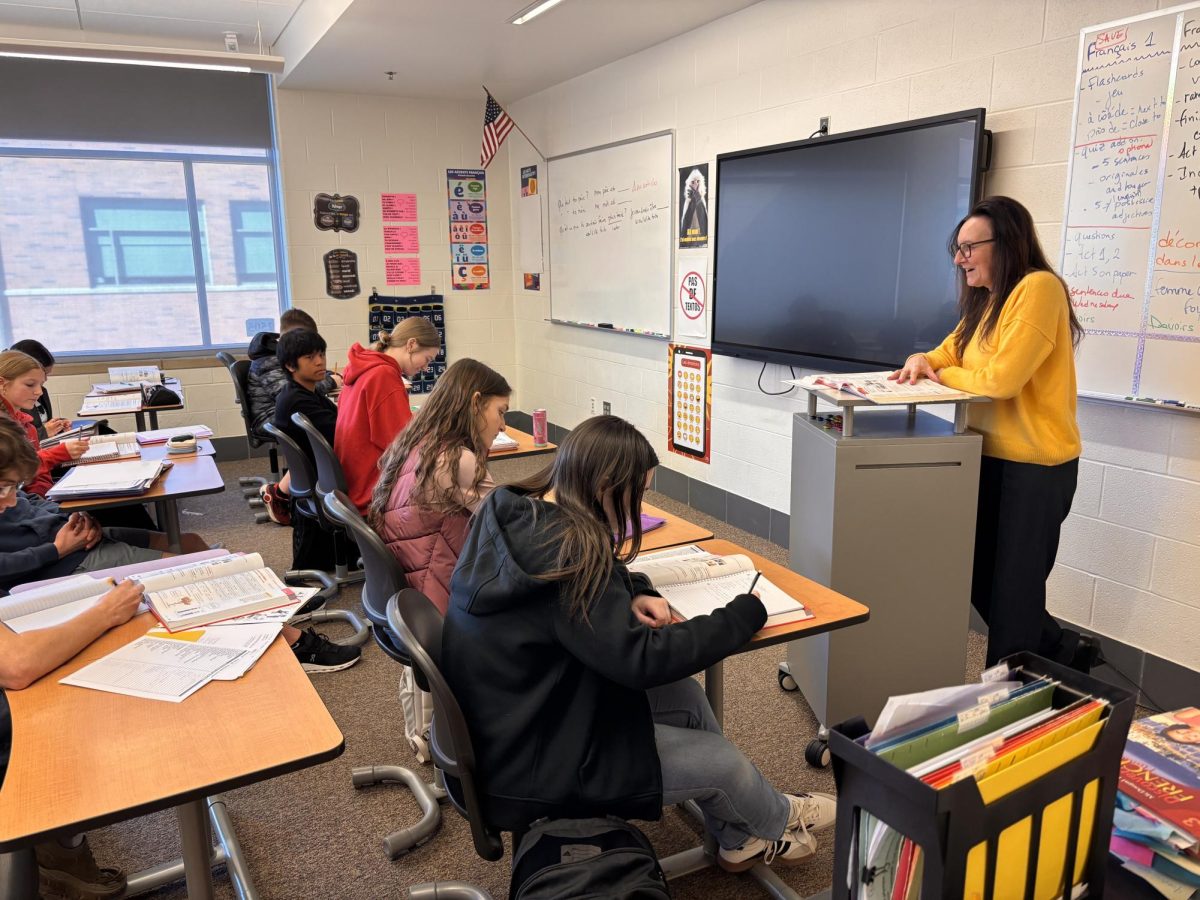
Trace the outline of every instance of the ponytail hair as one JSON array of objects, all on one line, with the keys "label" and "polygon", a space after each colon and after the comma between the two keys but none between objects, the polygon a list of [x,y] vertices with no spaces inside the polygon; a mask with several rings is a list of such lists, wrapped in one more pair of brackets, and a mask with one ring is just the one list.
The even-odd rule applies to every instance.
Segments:
[{"label": "ponytail hair", "polygon": [[[490,448],[484,444],[479,428],[481,411],[490,398],[511,396],[511,387],[504,377],[484,364],[473,359],[465,358],[454,362],[438,380],[435,387],[409,425],[399,433],[379,461],[381,473],[374,487],[368,513],[368,521],[377,531],[381,529],[395,483],[412,453],[420,453],[420,459],[411,500],[417,507],[445,515],[463,512],[458,476],[459,464],[464,448],[475,454],[476,466],[470,491],[476,491],[487,476],[486,462]],[[449,475],[449,488],[438,485],[438,472]]]},{"label": "ponytail hair", "polygon": [[372,343],[370,349],[381,353],[389,348],[405,348],[410,339],[416,339],[418,347],[437,350],[442,344],[437,330],[425,316],[413,315],[402,320],[389,332],[380,330],[377,340]]},{"label": "ponytail hair", "polygon": [[[547,581],[562,581],[562,593],[572,617],[587,621],[589,608],[602,593],[617,560],[627,564],[639,554],[642,536],[640,512],[647,474],[659,463],[650,442],[630,423],[616,416],[601,415],[586,420],[570,432],[560,445],[555,460],[539,473],[510,487],[538,499],[552,493],[564,524],[546,535],[548,545],[557,547],[555,570],[538,576]],[[610,522],[603,503],[604,494],[610,495],[614,521]],[[630,535],[628,549],[620,551],[625,535]]]}]

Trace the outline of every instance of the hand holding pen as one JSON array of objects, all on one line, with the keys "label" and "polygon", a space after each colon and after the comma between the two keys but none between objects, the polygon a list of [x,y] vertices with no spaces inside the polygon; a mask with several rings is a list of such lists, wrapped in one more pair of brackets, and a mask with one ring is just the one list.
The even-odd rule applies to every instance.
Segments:
[{"label": "hand holding pen", "polygon": [[755,575],[746,593],[748,594],[752,594],[755,596],[759,596],[756,594],[754,594],[754,589],[758,581],[762,574],[761,571],[756,571]]}]

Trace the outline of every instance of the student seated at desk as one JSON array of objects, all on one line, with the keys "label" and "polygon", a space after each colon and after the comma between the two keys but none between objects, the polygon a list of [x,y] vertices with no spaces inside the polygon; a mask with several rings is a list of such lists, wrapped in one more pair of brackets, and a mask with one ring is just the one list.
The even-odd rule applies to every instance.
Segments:
[{"label": "student seated at desk", "polygon": [[[247,379],[248,399],[253,430],[262,433],[262,425],[273,418],[277,397],[287,383],[287,377],[277,358],[277,347],[281,334],[297,329],[317,332],[316,320],[302,310],[293,308],[283,312],[280,317],[280,333],[260,332],[253,337],[248,348],[250,363]],[[278,523],[284,525],[290,524],[288,509],[288,487],[290,480],[285,472],[278,484],[266,484],[259,492],[269,516]],[[336,390],[338,386],[334,373],[328,373],[315,389],[317,394],[327,394]]]},{"label": "student seated at desk", "polygon": [[[541,817],[585,817],[611,814],[627,818],[659,819],[663,805],[694,799],[703,811],[707,828],[720,845],[718,863],[728,871],[743,871],[760,861],[795,864],[816,852],[813,832],[833,825],[836,803],[828,794],[780,794],[722,733],[701,687],[691,676],[739,649],[766,623],[766,610],[756,595],[740,594],[714,613],[671,625],[668,606],[646,577],[626,569],[642,542],[638,509],[657,459],[649,443],[631,424],[611,415],[585,420],[568,435],[550,467],[522,483],[495,489],[479,509],[453,577],[442,647],[445,675],[466,717],[477,752],[485,815],[504,830],[521,828]],[[628,551],[620,556],[614,535],[632,533]]]},{"label": "student seated at desk", "polygon": [[362,514],[366,513],[379,472],[379,462],[382,455],[413,418],[404,377],[412,378],[428,368],[441,348],[438,330],[423,316],[411,316],[398,323],[391,332],[382,332],[368,350],[356,343],[350,348],[345,377],[345,387],[339,399],[335,449],[345,474],[350,499]]},{"label": "student seated at desk", "polygon": [[[33,424],[38,434],[39,440],[55,436],[71,425],[71,420],[53,416],[53,407],[48,389],[43,384],[41,396],[32,407],[25,410],[31,415]],[[45,346],[36,340],[27,339],[16,342],[8,349],[25,353],[42,365],[47,380],[52,374],[56,359]]]},{"label": "student seated at desk", "polygon": [[[368,513],[370,525],[379,533],[404,570],[408,584],[426,595],[444,614],[449,598],[450,579],[467,536],[471,516],[495,485],[485,466],[489,447],[503,427],[511,389],[504,377],[476,360],[462,359],[448,367],[410,425],[395,438],[380,461],[380,471]],[[429,761],[428,742],[432,708],[431,696],[416,685],[410,667],[404,667],[400,687],[407,740],[421,763]]]},{"label": "student seated at desk", "polygon": [[[128,621],[136,613],[143,591],[141,585],[125,580],[102,596],[96,604],[68,621],[53,627],[16,634],[0,623],[0,689],[7,691],[22,690],[66,662],[107,631]],[[98,867],[84,835],[75,835],[35,845],[40,890],[71,898],[102,900],[120,895],[126,888],[126,877],[119,869]],[[0,785],[3,781],[11,750],[11,723],[7,698],[0,692]],[[10,481],[0,484],[0,509],[6,510],[16,502],[17,491]]]},{"label": "student seated at desk", "polygon": [[44,368],[36,359],[18,350],[8,350],[0,354],[0,411],[5,415],[0,417],[16,424],[21,430],[26,440],[36,453],[39,463],[36,472],[28,478],[26,487],[30,493],[44,496],[53,483],[51,472],[54,467],[68,460],[79,458],[88,448],[88,439],[64,441],[52,447],[41,449],[33,418],[26,410],[34,407],[42,396],[46,373]]}]

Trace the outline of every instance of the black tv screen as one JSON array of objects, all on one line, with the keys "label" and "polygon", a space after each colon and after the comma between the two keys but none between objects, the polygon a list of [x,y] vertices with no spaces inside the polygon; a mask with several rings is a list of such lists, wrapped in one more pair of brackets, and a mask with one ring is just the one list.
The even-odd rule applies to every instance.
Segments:
[{"label": "black tv screen", "polygon": [[713,350],[721,354],[836,371],[868,370],[897,367],[909,354],[936,346],[957,324],[956,279],[947,244],[952,229],[976,201],[982,169],[984,109],[793,143],[717,156],[713,316]]}]

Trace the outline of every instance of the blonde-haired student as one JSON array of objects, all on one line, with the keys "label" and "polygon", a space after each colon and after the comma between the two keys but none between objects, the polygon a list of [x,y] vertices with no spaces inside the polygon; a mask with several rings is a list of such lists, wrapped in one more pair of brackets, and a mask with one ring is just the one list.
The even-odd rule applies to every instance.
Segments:
[{"label": "blonde-haired student", "polygon": [[42,395],[46,372],[42,364],[30,355],[15,349],[0,353],[0,411],[19,427],[37,453],[39,464],[36,474],[28,479],[25,490],[43,497],[52,484],[51,470],[65,461],[79,458],[88,448],[88,439],[66,440],[52,447],[41,449],[32,414],[25,411],[34,407]]},{"label": "blonde-haired student", "polygon": [[408,425],[412,417],[407,389],[403,379],[415,377],[432,363],[441,346],[437,329],[425,317],[413,316],[403,320],[390,332],[381,332],[378,340],[367,349],[356,343],[350,348],[344,376],[344,387],[338,399],[338,418],[334,447],[346,477],[351,501],[364,514],[370,503],[380,458],[396,436]]}]

